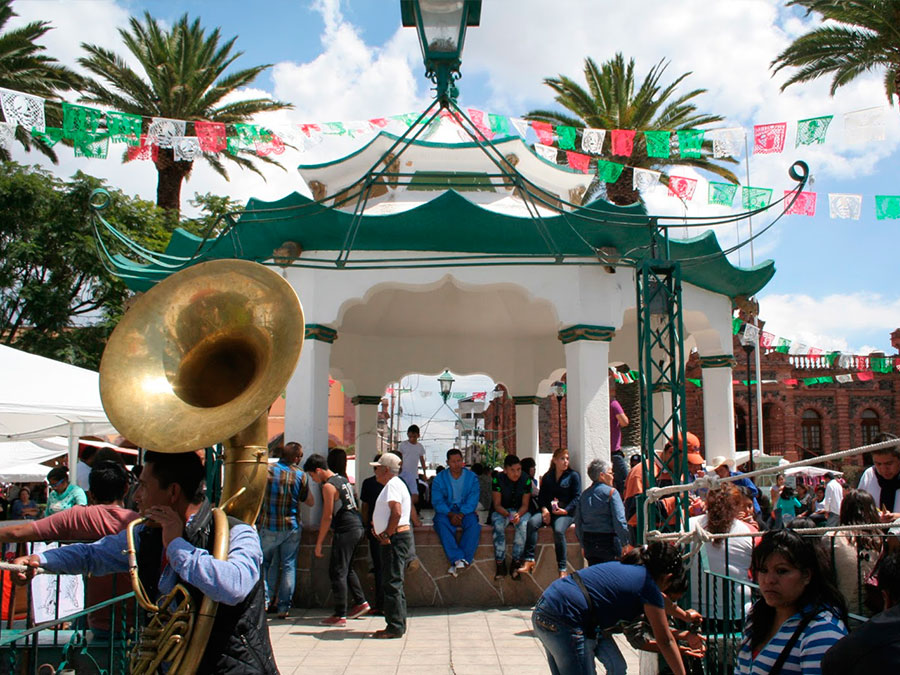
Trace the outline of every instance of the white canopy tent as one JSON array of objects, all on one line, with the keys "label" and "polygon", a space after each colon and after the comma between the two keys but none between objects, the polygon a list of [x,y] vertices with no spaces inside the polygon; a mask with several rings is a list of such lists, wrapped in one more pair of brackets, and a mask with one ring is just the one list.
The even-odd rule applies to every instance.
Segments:
[{"label": "white canopy tent", "polygon": [[44,439],[55,436],[65,436],[68,440],[70,480],[76,481],[78,438],[84,435],[103,435],[115,432],[102,407],[99,392],[99,373],[0,345],[0,372],[4,373],[0,381],[0,458],[16,451],[10,446],[8,450],[3,441],[20,441]]}]

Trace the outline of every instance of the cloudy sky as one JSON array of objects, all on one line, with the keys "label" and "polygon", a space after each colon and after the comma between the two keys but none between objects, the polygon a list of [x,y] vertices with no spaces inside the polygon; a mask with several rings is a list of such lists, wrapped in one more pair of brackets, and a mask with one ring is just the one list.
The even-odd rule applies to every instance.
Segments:
[{"label": "cloudy sky", "polygon": [[[900,142],[900,111],[888,105],[877,71],[845,87],[832,99],[826,82],[794,86],[780,93],[784,73],[773,77],[768,64],[788,43],[817,22],[775,0],[679,0],[638,0],[628,3],[605,0],[486,0],[480,27],[469,30],[463,61],[460,104],[515,117],[554,104],[542,78],[564,73],[579,79],[586,55],[603,62],[618,51],[635,58],[640,76],[661,59],[669,60],[668,75],[693,72],[684,85],[709,91],[698,100],[702,110],[723,115],[731,127],[787,121],[787,143],[783,154],[751,156],[737,172],[752,185],[773,188],[777,197],[790,185],[786,170],[797,159],[808,161],[815,181],[811,189],[819,194],[816,217],[786,216],[749,248],[733,255],[733,263],[745,266],[772,258],[778,274],[760,295],[762,316],[771,332],[818,348],[865,352],[875,348],[891,352],[888,333],[900,325],[900,295],[895,284],[898,221],[876,221],[873,196],[900,194],[897,147]],[[414,30],[401,28],[397,0],[264,0],[255,4],[234,0],[129,1],[121,0],[16,0],[17,24],[34,19],[50,20],[54,28],[45,41],[50,53],[73,67],[83,41],[122,51],[116,29],[146,10],[167,24],[185,12],[229,36],[238,35],[237,48],[245,53],[237,65],[274,64],[243,96],[267,95],[292,103],[295,109],[259,120],[265,124],[366,119],[423,109],[430,97]],[[186,200],[195,192],[226,193],[241,201],[253,196],[273,200],[302,187],[295,168],[298,163],[340,156],[350,148],[327,142],[303,154],[287,152],[281,159],[287,171],[265,168],[266,180],[236,169],[228,183],[200,164],[182,193]],[[68,176],[78,169],[106,178],[124,190],[154,199],[156,176],[150,164],[78,159],[62,148],[58,173]],[[843,113],[878,106],[886,107],[886,140],[854,145],[843,131]],[[700,179],[695,199],[685,207],[663,193],[647,198],[651,213],[675,215],[727,214],[730,210],[706,206],[706,176],[686,168],[676,173]],[[794,147],[796,120],[834,114],[826,145]],[[859,221],[829,219],[826,193],[854,193],[863,195],[863,214]],[[724,246],[747,236],[747,225],[716,231]],[[772,220],[767,216],[752,223],[757,230]],[[19,153],[18,161],[41,161]]]}]

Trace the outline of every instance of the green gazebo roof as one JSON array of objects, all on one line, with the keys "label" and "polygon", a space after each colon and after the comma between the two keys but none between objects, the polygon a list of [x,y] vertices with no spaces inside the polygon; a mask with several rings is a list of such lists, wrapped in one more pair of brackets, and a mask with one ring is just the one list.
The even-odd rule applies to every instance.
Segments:
[{"label": "green gazebo roof", "polygon": [[[364,215],[357,218],[358,230],[353,243],[353,252],[431,252],[447,256],[475,254],[532,257],[543,262],[561,257],[590,258],[597,260],[595,249],[612,246],[622,255],[638,259],[649,256],[650,225],[643,206],[617,207],[600,199],[570,212],[544,217],[539,221],[497,212],[475,204],[451,189],[435,198],[406,211],[382,215]],[[205,243],[199,238],[179,228],[173,235],[165,254],[178,258],[192,258],[200,248],[201,252],[192,262],[223,258],[238,258],[271,263],[273,252],[289,240],[299,243],[304,253],[295,263],[302,264],[317,251],[340,251],[354,222],[352,214],[319,204],[296,192],[272,203],[251,198],[243,215],[227,235]],[[670,241],[670,258],[683,261],[683,279],[690,284],[732,297],[755,294],[774,274],[774,263],[768,260],[750,269],[734,267],[723,254],[712,230],[697,237]],[[132,290],[145,290],[178,269],[159,264],[141,265],[117,255],[112,262]],[[689,260],[709,256],[692,264]]]}]

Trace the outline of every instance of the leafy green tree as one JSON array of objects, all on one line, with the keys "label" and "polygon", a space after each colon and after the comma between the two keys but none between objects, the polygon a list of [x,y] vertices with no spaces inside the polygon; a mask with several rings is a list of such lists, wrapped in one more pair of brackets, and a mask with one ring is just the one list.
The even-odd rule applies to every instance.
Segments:
[{"label": "leafy green tree", "polygon": [[[220,45],[220,32],[217,28],[208,34],[197,19],[190,23],[185,13],[169,31],[163,29],[149,13],[145,13],[143,22],[135,18],[130,19],[130,28],[119,31],[125,47],[139,64],[141,73],[132,69],[123,57],[98,45],[81,44],[87,55],[78,62],[95,77],[85,84],[84,102],[146,117],[161,117],[182,120],[203,120],[226,123],[247,123],[258,113],[290,108],[290,104],[263,98],[225,101],[271,66],[266,64],[225,74],[242,53],[233,51],[235,37]],[[180,212],[181,186],[192,170],[193,161],[175,161],[173,149],[160,148],[155,163],[158,174],[157,205],[176,213]],[[204,158],[219,174],[228,179],[222,157],[260,174],[246,149],[238,153],[204,154]],[[258,157],[262,161],[279,165],[269,157]]]},{"label": "leafy green tree", "polygon": [[[64,181],[40,169],[6,162],[0,171],[0,342],[85,367],[97,368],[106,338],[117,321],[130,294],[123,282],[108,270],[98,249],[89,213],[89,200],[93,189],[104,186],[102,181],[79,172],[70,181]],[[171,222],[166,213],[151,203],[110,189],[111,201],[103,216],[132,239],[152,250],[163,251],[171,236]]]},{"label": "leafy green tree", "polygon": [[900,0],[791,0],[787,5],[804,7],[808,13],[820,13],[825,23],[798,38],[771,63],[776,73],[788,67],[797,69],[782,86],[782,90],[793,84],[811,81],[824,76],[832,76],[830,92],[833,96],[839,87],[847,84],[864,73],[883,70],[885,91],[890,103],[896,95],[900,100]]},{"label": "leafy green tree", "polygon": [[[635,60],[631,59],[627,62],[620,52],[614,58],[598,66],[592,58],[585,58],[584,75],[587,88],[565,75],[545,79],[544,83],[556,93],[554,100],[570,114],[553,110],[533,110],[525,118],[560,125],[605,129],[632,129],[638,131],[695,129],[722,121],[724,117],[698,112],[693,100],[708,90],[698,89],[679,94],[678,88],[691,73],[684,73],[667,86],[660,84],[668,64],[663,60],[656,64],[638,86],[635,74]],[[618,205],[626,205],[639,201],[640,195],[633,187],[633,167],[663,171],[672,165],[690,165],[717,175],[735,183],[739,182],[733,172],[720,162],[735,163],[734,159],[714,160],[710,158],[711,141],[704,141],[705,154],[699,158],[681,158],[675,151],[670,158],[648,157],[644,136],[640,133],[635,135],[633,153],[626,161],[628,165],[615,183],[607,184],[606,193],[609,200]],[[611,153],[611,138],[607,135],[604,152],[608,157]],[[588,196],[596,195],[601,187],[596,180]]]},{"label": "leafy green tree", "polygon": [[[14,30],[3,30],[10,19],[17,16],[12,9],[12,0],[0,0],[0,87],[51,99],[56,98],[59,92],[71,90],[81,80],[74,72],[61,65],[52,57],[45,54],[45,48],[36,42],[51,29],[50,22],[36,21]],[[42,143],[33,143],[29,129],[18,127],[15,135],[18,142],[28,151],[33,147],[47,156],[55,163],[57,159],[53,150]],[[58,125],[61,114],[58,106],[48,105],[45,110],[48,120]],[[0,160],[7,160],[11,157],[7,149],[0,145]]]}]

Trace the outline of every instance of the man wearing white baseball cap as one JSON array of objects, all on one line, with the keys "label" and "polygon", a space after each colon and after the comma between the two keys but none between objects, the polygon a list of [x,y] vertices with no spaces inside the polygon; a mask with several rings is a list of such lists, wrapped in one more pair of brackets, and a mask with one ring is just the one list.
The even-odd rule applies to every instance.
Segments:
[{"label": "man wearing white baseball cap", "polygon": [[379,456],[376,461],[369,464],[375,468],[375,479],[384,486],[374,506],[372,517],[372,532],[381,544],[381,559],[383,578],[383,611],[387,623],[386,628],[375,632],[372,637],[379,639],[399,638],[405,633],[407,609],[404,588],[404,574],[413,536],[410,526],[410,516],[411,502],[410,493],[403,480],[399,477],[402,461],[398,455],[388,452]]},{"label": "man wearing white baseball cap", "polygon": [[[713,471],[721,478],[741,475],[741,472],[734,470],[735,464],[735,460],[724,456],[716,456],[711,459],[708,466]],[[737,486],[745,487],[750,491],[753,501],[754,513],[758,515],[760,512],[760,507],[757,498],[760,490],[750,478],[740,478],[731,482]]]}]

